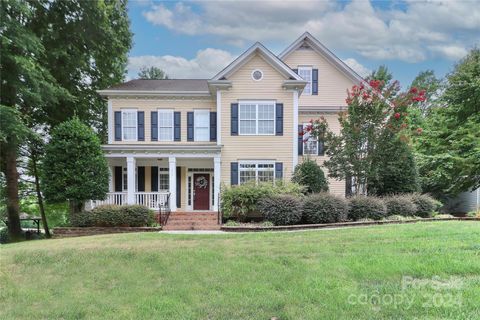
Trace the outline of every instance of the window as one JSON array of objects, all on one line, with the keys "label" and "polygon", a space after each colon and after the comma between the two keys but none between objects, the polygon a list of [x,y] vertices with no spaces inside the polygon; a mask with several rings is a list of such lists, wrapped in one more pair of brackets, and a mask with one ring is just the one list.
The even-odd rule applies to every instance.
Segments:
[{"label": "window", "polygon": [[239,105],[239,135],[273,135],[275,132],[275,102],[263,101],[265,102],[241,102]]},{"label": "window", "polygon": [[168,191],[169,189],[169,169],[167,168],[159,168],[159,176],[158,174],[159,180],[159,184],[158,182],[159,190],[162,191]]},{"label": "window", "polygon": [[263,72],[261,70],[257,69],[255,70],[253,70],[252,74],[252,78],[253,80],[258,81],[262,80],[263,76]]},{"label": "window", "polygon": [[173,141],[174,135],[173,130],[174,130],[173,126],[174,122],[173,117],[173,110],[158,110],[158,127],[159,125],[158,131],[159,141]]},{"label": "window", "polygon": [[257,163],[249,162],[239,163],[239,180],[240,184],[244,184],[254,180],[255,183],[268,182],[274,182],[275,172],[275,167],[273,162],[261,162]]},{"label": "window", "polygon": [[122,127],[123,141],[136,141],[137,139],[137,110],[133,109],[124,109],[120,112],[122,112]]},{"label": "window", "polygon": [[210,139],[210,111],[208,110],[195,110],[194,113],[194,140],[197,141],[209,141]]},{"label": "window", "polygon": [[298,75],[308,82],[305,87],[303,93],[305,95],[311,95],[312,93],[312,68],[310,67],[298,67]]},{"label": "window", "polygon": [[[303,154],[306,155],[318,155],[318,148],[319,146],[318,141],[315,137],[311,136],[309,132],[304,131],[303,142]],[[308,124],[304,123],[303,128],[305,129]]]},{"label": "window", "polygon": [[[128,176],[127,167],[123,167],[122,182],[122,191],[124,191],[124,192],[128,190]],[[137,191],[138,187],[138,179],[137,168],[135,168],[135,191]]]}]

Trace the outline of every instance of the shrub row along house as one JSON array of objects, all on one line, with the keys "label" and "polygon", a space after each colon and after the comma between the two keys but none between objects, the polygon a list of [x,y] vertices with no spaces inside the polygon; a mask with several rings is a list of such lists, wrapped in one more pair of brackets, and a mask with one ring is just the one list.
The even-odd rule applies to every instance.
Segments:
[{"label": "shrub row along house", "polygon": [[[238,185],[251,181],[262,182],[280,179],[290,180],[295,167],[306,155],[320,163],[325,159],[322,142],[299,134],[310,119],[325,116],[334,132],[339,130],[338,113],[346,107],[346,89],[362,81],[360,77],[309,33],[305,33],[277,56],[257,42],[211,79],[155,80],[133,80],[99,92],[108,99],[108,144],[103,146],[111,171],[110,191],[107,200],[90,202],[94,206],[103,203],[117,203],[144,204],[155,209],[168,193],[171,211],[218,211],[221,185]],[[345,195],[345,182],[329,180],[329,191],[338,195]]]}]

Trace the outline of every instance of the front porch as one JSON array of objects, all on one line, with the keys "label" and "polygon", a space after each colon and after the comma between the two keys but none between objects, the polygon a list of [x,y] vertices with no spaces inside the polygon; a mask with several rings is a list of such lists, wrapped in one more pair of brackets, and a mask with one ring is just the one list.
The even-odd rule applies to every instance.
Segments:
[{"label": "front porch", "polygon": [[[180,211],[186,212],[199,211],[218,211],[218,203],[220,188],[220,176],[221,172],[219,148],[215,146],[195,146],[196,152],[191,148],[185,147],[181,150],[169,150],[165,153],[164,146],[115,146],[109,145],[104,147],[110,171],[110,177],[109,192],[105,200],[93,200],[89,202],[90,208],[103,204],[137,204],[144,205],[154,210],[159,210],[163,208],[169,208],[171,212]],[[129,147],[136,151],[129,150]]]}]

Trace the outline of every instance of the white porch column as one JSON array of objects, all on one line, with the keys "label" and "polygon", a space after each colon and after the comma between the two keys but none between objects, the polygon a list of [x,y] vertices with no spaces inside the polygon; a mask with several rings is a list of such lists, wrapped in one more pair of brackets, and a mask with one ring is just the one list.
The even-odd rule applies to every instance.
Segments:
[{"label": "white porch column", "polygon": [[217,145],[221,145],[221,132],[222,124],[221,119],[222,121],[221,106],[221,92],[217,87],[217,93],[216,95],[217,99],[216,103],[217,121]]},{"label": "white porch column", "polygon": [[220,156],[216,156],[214,159],[214,201],[213,210],[218,212],[219,208],[220,191],[221,173],[221,167]]},{"label": "white porch column", "polygon": [[169,157],[169,184],[170,200],[169,198],[170,204],[170,208],[172,212],[176,211],[176,162],[176,158],[174,157]]},{"label": "white porch column", "polygon": [[135,158],[130,156],[126,158],[127,166],[127,203],[130,204],[135,204]]},{"label": "white porch column", "polygon": [[112,166],[108,166],[109,174],[109,192],[114,192],[113,181],[113,168]]},{"label": "white porch column", "polygon": [[292,173],[298,163],[299,159],[298,154],[298,131],[299,119],[298,121],[299,116],[298,95],[298,90],[294,90],[293,93],[293,164]]}]

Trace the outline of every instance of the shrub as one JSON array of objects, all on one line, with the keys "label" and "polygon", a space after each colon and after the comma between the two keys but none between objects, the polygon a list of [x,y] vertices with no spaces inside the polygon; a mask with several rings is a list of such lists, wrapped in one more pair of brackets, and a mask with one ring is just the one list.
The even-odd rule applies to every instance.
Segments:
[{"label": "shrub", "polygon": [[313,160],[306,158],[303,162],[297,165],[294,170],[292,181],[301,185],[305,186],[305,193],[316,193],[324,191],[328,191],[328,183],[323,171],[319,165]]},{"label": "shrub", "polygon": [[240,224],[240,223],[234,220],[228,220],[225,224],[225,226],[239,226]]},{"label": "shrub", "polygon": [[321,193],[317,194],[313,194],[305,198],[303,206],[304,207],[303,212],[304,219],[307,223],[311,223],[315,224],[320,223],[329,223],[345,221],[347,219],[348,207],[347,202],[343,198],[327,193]]},{"label": "shrub", "polygon": [[0,243],[3,244],[8,243],[9,241],[9,235],[8,230],[5,226],[4,228],[0,229]]},{"label": "shrub", "polygon": [[148,226],[154,224],[154,215],[152,211],[146,207],[138,205],[127,205],[123,206],[109,205],[104,205],[95,208],[90,211],[85,211],[72,215],[71,220],[71,225],[78,227],[135,227]]},{"label": "shrub", "polygon": [[350,199],[349,204],[349,208],[348,215],[349,219],[356,221],[363,219],[371,219],[378,220],[383,218],[387,216],[387,210],[385,205],[382,200],[376,197],[357,196]]},{"label": "shrub", "polygon": [[412,201],[410,197],[405,195],[395,195],[388,197],[384,198],[384,201],[387,208],[388,215],[414,216],[417,210],[416,205]]},{"label": "shrub", "polygon": [[270,227],[275,225],[270,221],[263,221],[261,224],[262,227]]},{"label": "shrub", "polygon": [[274,185],[269,183],[264,183],[257,185],[252,183],[228,187],[223,188],[221,196],[221,209],[224,217],[227,218],[233,217],[242,218],[249,214],[257,211],[257,204],[260,199],[272,195],[286,194],[299,196],[303,194],[304,190],[304,187],[295,183],[288,183],[278,182]]},{"label": "shrub", "polygon": [[416,215],[425,218],[432,217],[437,208],[437,201],[431,197],[427,195],[415,193],[410,196],[410,200],[416,205]]},{"label": "shrub", "polygon": [[290,195],[273,195],[262,198],[259,202],[258,205],[258,210],[262,215],[264,219],[270,221],[276,225],[290,225],[298,223],[302,217],[302,204],[298,197]]}]

